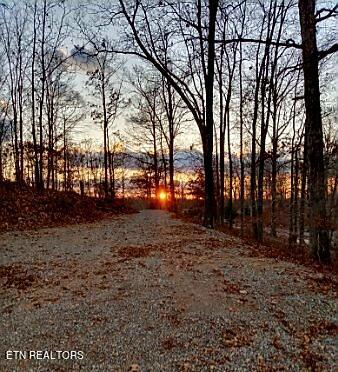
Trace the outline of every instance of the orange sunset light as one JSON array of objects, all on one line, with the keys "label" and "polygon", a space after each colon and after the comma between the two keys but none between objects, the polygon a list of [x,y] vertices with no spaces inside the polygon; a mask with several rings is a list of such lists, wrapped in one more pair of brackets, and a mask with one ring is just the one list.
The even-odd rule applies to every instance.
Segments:
[{"label": "orange sunset light", "polygon": [[166,200],[167,196],[167,193],[165,191],[161,191],[159,194],[159,199],[162,201]]}]

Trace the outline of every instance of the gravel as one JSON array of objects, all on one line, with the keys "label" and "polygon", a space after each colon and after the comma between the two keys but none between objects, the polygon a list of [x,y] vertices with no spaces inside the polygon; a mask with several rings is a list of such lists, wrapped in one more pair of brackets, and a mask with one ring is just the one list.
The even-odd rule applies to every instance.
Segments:
[{"label": "gravel", "polygon": [[[333,371],[335,367],[336,295],[333,279],[320,276],[303,266],[275,259],[252,256],[249,246],[238,239],[172,218],[164,211],[145,210],[140,213],[94,223],[34,231],[1,234],[0,239],[1,322],[0,371],[68,371],[73,370],[96,371],[274,371]],[[82,350],[84,355],[83,359],[69,360],[6,360],[6,350]]]}]

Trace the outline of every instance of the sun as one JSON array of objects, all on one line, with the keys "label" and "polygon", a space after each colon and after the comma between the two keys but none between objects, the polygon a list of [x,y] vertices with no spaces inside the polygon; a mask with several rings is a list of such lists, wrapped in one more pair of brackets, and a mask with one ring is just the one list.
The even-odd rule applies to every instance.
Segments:
[{"label": "sun", "polygon": [[167,196],[166,192],[165,191],[161,191],[159,194],[159,199],[162,201],[166,200]]}]

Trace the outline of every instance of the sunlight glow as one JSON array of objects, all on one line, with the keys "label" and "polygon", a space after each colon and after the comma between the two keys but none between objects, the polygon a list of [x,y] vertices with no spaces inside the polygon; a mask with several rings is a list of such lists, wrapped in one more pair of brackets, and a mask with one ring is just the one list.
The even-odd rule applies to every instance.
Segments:
[{"label": "sunlight glow", "polygon": [[167,196],[166,192],[165,191],[161,191],[159,194],[159,199],[162,201],[166,200]]}]

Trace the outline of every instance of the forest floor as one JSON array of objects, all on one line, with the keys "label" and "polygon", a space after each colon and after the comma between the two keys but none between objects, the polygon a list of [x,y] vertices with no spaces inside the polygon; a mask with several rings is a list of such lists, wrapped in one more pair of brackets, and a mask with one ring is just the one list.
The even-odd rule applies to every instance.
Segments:
[{"label": "forest floor", "polygon": [[118,199],[113,200],[86,196],[81,196],[77,193],[73,191],[59,191],[47,189],[40,193],[34,188],[27,186],[20,187],[14,182],[6,181],[0,184],[0,232],[18,230],[36,229],[44,227],[51,227],[97,221],[117,214],[134,213],[136,210],[122,200]]},{"label": "forest floor", "polygon": [[[336,303],[335,278],[328,272],[317,272],[308,267],[279,259],[258,255],[257,250],[237,238],[172,218],[169,213],[158,210],[144,210],[139,213],[119,216],[93,223],[42,229],[35,231],[5,232],[0,237],[1,322],[0,371],[68,371],[72,370],[99,371],[284,371],[333,371],[335,367]],[[69,350],[82,350],[84,355],[83,360],[5,360],[6,350]]]}]

